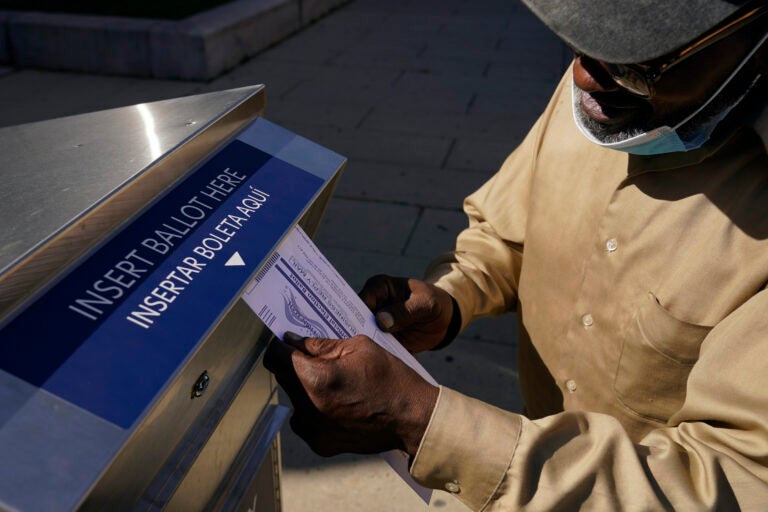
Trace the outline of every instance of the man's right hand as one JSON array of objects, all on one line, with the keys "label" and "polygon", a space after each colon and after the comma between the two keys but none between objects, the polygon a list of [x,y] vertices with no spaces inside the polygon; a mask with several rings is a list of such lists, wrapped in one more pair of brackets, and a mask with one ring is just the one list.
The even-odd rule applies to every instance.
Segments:
[{"label": "man's right hand", "polygon": [[382,275],[369,278],[359,295],[375,315],[379,328],[394,335],[410,352],[415,353],[435,348],[445,340],[454,314],[454,301],[447,292],[433,285],[420,280]]}]

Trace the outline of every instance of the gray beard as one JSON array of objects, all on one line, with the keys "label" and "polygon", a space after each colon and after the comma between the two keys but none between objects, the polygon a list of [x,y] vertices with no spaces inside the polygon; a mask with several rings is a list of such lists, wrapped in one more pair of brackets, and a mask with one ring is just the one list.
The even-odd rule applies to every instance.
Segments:
[{"label": "gray beard", "polygon": [[602,143],[614,143],[621,142],[646,132],[648,130],[645,126],[635,125],[628,125],[620,128],[610,127],[591,118],[583,111],[580,105],[581,94],[585,93],[577,86],[573,84],[575,93],[573,100],[575,104],[574,111],[580,123],[594,138]]}]

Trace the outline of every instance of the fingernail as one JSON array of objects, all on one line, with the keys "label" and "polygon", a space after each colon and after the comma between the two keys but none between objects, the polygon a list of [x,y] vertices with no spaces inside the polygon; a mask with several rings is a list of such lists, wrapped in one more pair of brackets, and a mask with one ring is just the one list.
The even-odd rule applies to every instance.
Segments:
[{"label": "fingernail", "polygon": [[384,330],[390,330],[394,325],[394,319],[392,314],[385,311],[383,311],[376,314],[376,319],[379,326],[381,328]]},{"label": "fingernail", "polygon": [[303,337],[296,333],[290,331],[286,331],[283,337],[283,341],[288,342],[297,342],[302,341]]}]

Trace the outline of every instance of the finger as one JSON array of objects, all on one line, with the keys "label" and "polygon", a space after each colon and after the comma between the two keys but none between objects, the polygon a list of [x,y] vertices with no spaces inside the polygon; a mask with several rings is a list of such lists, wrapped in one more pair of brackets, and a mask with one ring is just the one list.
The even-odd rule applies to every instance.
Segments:
[{"label": "finger", "polygon": [[381,308],[389,305],[395,302],[406,300],[410,293],[407,283],[408,283],[408,278],[395,277],[381,274],[372,277],[367,280],[359,295],[368,308],[375,312]]},{"label": "finger", "polygon": [[375,315],[375,319],[378,326],[381,330],[385,332],[389,332],[393,329],[395,324],[395,320],[393,315],[390,311],[386,310],[379,310]]},{"label": "finger", "polygon": [[304,337],[298,334],[291,331],[286,331],[283,336],[283,341],[287,344],[297,349],[301,346],[303,346],[303,341]]},{"label": "finger", "polygon": [[313,408],[322,409],[327,386],[331,379],[329,363],[328,359],[314,357],[306,354],[297,349],[292,355],[292,362],[299,384],[307,395],[308,399],[312,402]]},{"label": "finger", "polygon": [[296,375],[291,376],[275,376],[275,378],[280,387],[284,390],[290,400],[295,410],[304,409],[309,405],[311,406],[311,402],[302,384]]},{"label": "finger", "polygon": [[335,351],[342,340],[334,340],[322,338],[316,338],[302,337],[294,333],[287,332],[284,336],[285,341],[295,349],[309,356],[316,357],[320,357],[326,355]]},{"label": "finger", "polygon": [[273,373],[277,382],[285,391],[288,395],[294,407],[303,407],[310,402],[303,385],[296,371],[293,360],[292,354],[298,351],[278,340],[273,340],[264,355],[263,364],[266,369]]},{"label": "finger", "polygon": [[263,359],[263,364],[266,369],[276,375],[288,375],[294,373],[291,355],[295,350],[293,347],[276,339],[274,339],[268,346]]},{"label": "finger", "polygon": [[408,329],[416,322],[420,320],[411,310],[408,303],[404,302],[398,302],[381,309],[375,315],[376,321],[379,328],[385,332],[394,333],[400,332]]}]

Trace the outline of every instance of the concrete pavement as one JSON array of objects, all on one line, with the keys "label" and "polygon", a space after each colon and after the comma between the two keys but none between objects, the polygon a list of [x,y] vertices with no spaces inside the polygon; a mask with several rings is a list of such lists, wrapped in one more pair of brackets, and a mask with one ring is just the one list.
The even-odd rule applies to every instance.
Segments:
[{"label": "concrete pavement", "polygon": [[[349,157],[349,163],[319,232],[317,243],[356,289],[373,273],[419,276],[432,256],[451,248],[455,234],[467,224],[461,210],[461,199],[491,175],[520,140],[542,109],[569,59],[568,51],[521,4],[508,0],[355,0],[221,77],[207,83],[112,77],[33,70],[0,69],[0,126],[258,83],[267,84],[267,118]],[[287,428],[283,436],[284,512],[340,510],[397,511],[423,510],[427,507],[377,458],[350,456],[327,459],[316,457]],[[449,349],[425,355],[421,360],[439,381],[470,395],[515,411],[520,407],[516,370],[514,319],[509,317],[473,324]],[[445,510],[464,510],[463,506],[446,493],[437,492],[430,507]]]}]

